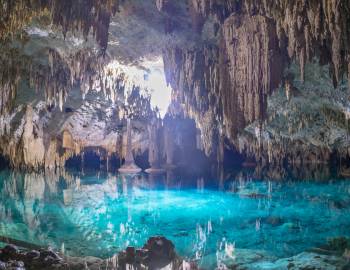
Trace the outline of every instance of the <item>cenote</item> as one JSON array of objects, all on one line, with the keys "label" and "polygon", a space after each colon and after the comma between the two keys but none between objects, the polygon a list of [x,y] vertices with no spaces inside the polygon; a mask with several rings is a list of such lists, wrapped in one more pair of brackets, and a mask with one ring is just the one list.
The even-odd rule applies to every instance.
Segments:
[{"label": "cenote", "polygon": [[238,173],[223,180],[213,177],[196,177],[184,176],[170,172],[159,175],[138,174],[130,175],[101,172],[92,172],[84,174],[76,172],[60,174],[30,173],[12,172],[4,169],[0,175],[0,216],[0,235],[44,247],[50,246],[72,256],[91,256],[108,258],[130,246],[141,247],[151,236],[162,235],[173,242],[177,253],[188,260],[195,260],[205,269],[209,269],[220,262],[219,252],[224,252],[226,246],[233,246],[238,250],[263,253],[266,261],[293,256],[316,247],[321,247],[331,238],[350,236],[350,179],[329,178],[320,180],[294,179],[265,180],[254,178],[253,173]]},{"label": "cenote", "polygon": [[350,0],[45,0],[0,0],[0,270],[350,270]]}]

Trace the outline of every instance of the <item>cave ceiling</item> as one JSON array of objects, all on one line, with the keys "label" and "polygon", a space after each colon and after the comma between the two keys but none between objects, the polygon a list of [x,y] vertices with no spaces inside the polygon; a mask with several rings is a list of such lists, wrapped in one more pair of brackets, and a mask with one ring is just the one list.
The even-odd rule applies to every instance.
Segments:
[{"label": "cave ceiling", "polygon": [[[201,136],[203,150],[209,156],[220,152],[220,147],[233,147],[244,153],[268,160],[278,159],[279,155],[288,155],[286,148],[292,145],[297,153],[292,153],[290,159],[307,149],[312,149],[312,155],[326,159],[334,149],[347,152],[348,142],[337,137],[348,132],[348,79],[350,72],[350,3],[342,0],[295,0],[291,1],[223,0],[106,0],[72,1],[46,0],[12,1],[0,0],[0,40],[1,100],[0,104],[2,153],[11,157],[24,142],[23,135],[30,118],[36,123],[28,127],[34,130],[35,141],[29,148],[40,145],[43,151],[24,163],[40,164],[56,146],[52,142],[64,132],[69,132],[68,156],[79,152],[82,147],[100,146],[110,152],[115,151],[116,143],[125,123],[120,120],[130,107],[139,126],[134,131],[140,150],[144,152],[146,137],[142,132],[142,123],[157,113],[150,103],[150,93],[138,77],[132,78],[127,74],[132,68],[146,75],[151,72],[153,64],[163,60],[166,83],[172,88],[172,104],[168,112],[194,119]],[[320,79],[343,100],[335,99],[324,108],[329,99],[317,99],[323,104],[315,104],[316,114],[304,114],[302,106],[298,99],[302,96],[307,99],[314,94],[323,97],[312,85],[307,89],[308,82]],[[313,136],[318,127],[295,138],[283,129],[298,130],[316,123],[332,128],[317,132],[317,144]],[[276,96],[281,90],[285,95],[284,112],[273,108],[274,102],[282,103]],[[320,145],[319,134],[335,129],[337,134],[328,134],[327,144]],[[21,163],[26,157],[24,149],[17,161],[13,160],[14,164]],[[294,120],[285,117],[295,111],[300,106]],[[311,64],[325,69],[312,72]],[[289,124],[274,124],[276,118]],[[65,159],[61,153],[53,160]],[[260,157],[263,150],[268,153],[266,157]],[[311,117],[318,117],[319,121],[313,121]],[[278,151],[271,151],[272,144]]]}]

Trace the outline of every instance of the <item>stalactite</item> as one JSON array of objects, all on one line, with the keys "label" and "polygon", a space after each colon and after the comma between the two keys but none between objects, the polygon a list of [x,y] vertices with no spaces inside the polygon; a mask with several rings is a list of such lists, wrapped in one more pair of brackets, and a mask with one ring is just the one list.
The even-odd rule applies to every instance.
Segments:
[{"label": "stalactite", "polygon": [[[224,23],[223,38],[219,48],[214,46],[208,46],[198,50],[183,51],[179,49],[169,49],[164,55],[164,60],[168,83],[179,93],[180,103],[185,103],[187,114],[195,119],[201,129],[206,147],[206,153],[210,154],[211,148],[217,141],[217,136],[212,127],[213,123],[218,126],[221,122],[223,126],[223,135],[231,139],[235,137],[238,131],[246,126],[246,124],[258,119],[263,119],[266,108],[267,97],[273,89],[277,87],[282,77],[282,56],[279,50],[277,36],[272,21],[261,16],[251,17],[247,16],[233,15]],[[203,112],[207,112],[204,117]]]},{"label": "stalactite", "polygon": [[[260,159],[263,166],[270,164],[280,166],[284,164],[316,164],[330,161],[331,151],[328,146],[314,146],[305,144],[298,140],[293,140],[289,138],[285,138],[280,140],[267,140],[265,139],[261,142],[255,137],[246,134],[238,136],[237,140],[240,147],[238,148],[239,152],[250,158],[257,159],[257,153],[261,153]],[[261,146],[263,150],[260,150]]]},{"label": "stalactite", "polygon": [[[274,26],[272,21],[260,16],[244,17],[233,15],[225,21],[224,28],[224,35],[229,64],[229,70],[231,85],[231,89],[236,92],[236,96],[239,103],[240,110],[244,113],[244,119],[247,123],[259,119],[263,119],[263,113],[266,107],[265,97],[271,93],[272,89],[276,88],[282,77],[282,72],[283,66],[279,52],[277,37]],[[271,55],[271,51],[276,52]]]},{"label": "stalactite", "polygon": [[[196,48],[190,49],[170,48],[163,53],[167,79],[177,94],[178,101],[183,104],[185,114],[194,119],[201,130],[204,147],[208,155],[218,144],[217,138],[221,129],[224,135],[232,144],[237,144],[236,137],[242,129],[255,120],[259,120],[262,125],[266,118],[267,98],[283,81],[282,73],[286,63],[293,61],[299,63],[301,82],[305,80],[305,65],[316,57],[320,59],[320,64],[328,64],[336,87],[344,74],[348,73],[350,78],[350,67],[348,59],[350,40],[348,28],[350,24],[350,2],[346,1],[325,0],[321,1],[287,0],[274,1],[242,0],[237,1],[219,0],[189,0],[190,12],[197,13],[192,16],[195,24],[198,18],[207,18],[210,14],[220,25],[222,39],[215,44],[202,44]],[[299,92],[286,82],[286,94],[288,99]],[[254,153],[262,152],[267,148],[261,144]],[[293,123],[289,128],[295,128]],[[317,158],[324,156],[316,154]],[[210,116],[210,110],[214,116]]]},{"label": "stalactite", "polygon": [[3,46],[1,47],[0,62],[0,115],[7,115],[12,109],[14,100],[16,96],[18,86],[20,81],[23,76],[23,67],[26,67],[30,65],[30,61],[28,57],[21,55],[18,50]]},{"label": "stalactite", "polygon": [[14,36],[24,27],[31,22],[33,18],[38,18],[48,16],[49,14],[48,10],[44,8],[39,7],[39,1],[35,0],[27,1],[17,1],[19,0],[14,1],[0,0],[0,40],[5,40]]},{"label": "stalactite", "polygon": [[[233,2],[226,0],[188,0],[196,3],[194,6],[197,13],[205,17],[211,14],[217,17],[219,21],[223,22],[232,14],[238,13],[253,16],[257,14],[272,19],[275,23],[280,43],[283,44],[282,40],[287,36],[288,45],[287,43],[289,58],[299,60],[301,65],[322,53],[322,54],[331,56],[325,61],[333,66],[335,82],[339,84],[342,74],[346,73],[347,65],[346,55],[349,53],[350,41],[348,27],[350,23],[350,1],[322,0],[312,0],[308,1],[302,0],[279,0],[281,1],[269,0],[264,1],[256,0],[241,0]],[[301,68],[301,78],[303,78],[303,68]]]},{"label": "stalactite", "polygon": [[26,1],[28,0],[10,1],[0,0],[0,41],[16,33],[32,21],[32,17],[49,16],[53,24],[61,27],[64,37],[68,31],[74,32],[78,31],[82,33],[86,39],[91,29],[95,37],[103,52],[106,50],[108,42],[108,31],[111,17],[118,11],[119,4],[119,0],[106,0],[102,1],[98,0],[86,1],[56,0],[50,0],[46,1],[36,0]]}]

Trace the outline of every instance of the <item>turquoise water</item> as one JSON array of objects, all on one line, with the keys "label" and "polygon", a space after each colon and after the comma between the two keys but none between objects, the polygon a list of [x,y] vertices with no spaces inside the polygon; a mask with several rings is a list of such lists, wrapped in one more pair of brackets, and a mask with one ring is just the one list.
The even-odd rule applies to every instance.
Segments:
[{"label": "turquoise water", "polygon": [[214,253],[225,243],[234,244],[236,248],[264,250],[278,257],[287,257],[325,243],[329,237],[350,236],[350,180],[332,179],[325,181],[295,181],[287,180],[273,181],[253,180],[248,177],[220,181],[216,179],[194,178],[188,179],[171,174],[155,177],[147,177],[147,175],[127,176],[107,174],[91,175],[53,174],[27,174],[2,171],[0,175],[0,236],[5,236],[39,245],[52,246],[71,255],[107,257],[128,246],[142,246],[150,236],[163,235],[173,241],[179,254],[187,258],[201,258]]}]

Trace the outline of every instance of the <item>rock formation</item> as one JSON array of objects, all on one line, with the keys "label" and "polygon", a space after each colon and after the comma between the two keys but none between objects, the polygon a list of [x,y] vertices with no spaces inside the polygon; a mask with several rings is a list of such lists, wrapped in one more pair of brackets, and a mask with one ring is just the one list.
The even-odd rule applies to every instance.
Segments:
[{"label": "rock formation", "polygon": [[20,241],[9,241],[24,245],[20,248],[12,244],[7,245],[2,249],[0,249],[0,269],[15,269],[19,270],[32,269],[71,269],[80,270],[88,268],[93,270],[102,268],[107,270],[126,269],[132,267],[136,269],[162,269],[164,268],[177,270],[184,269],[190,270],[198,267],[193,263],[189,263],[182,259],[176,254],[174,246],[172,242],[164,237],[157,236],[149,238],[142,248],[128,247],[123,251],[110,258],[104,260],[99,258],[91,257],[82,258],[66,256],[50,249],[46,249],[34,246]]},{"label": "rock formation", "polygon": [[[242,141],[238,142],[237,137],[248,124],[255,121],[259,122],[257,129],[259,134],[263,134],[262,129],[267,117],[267,107],[268,97],[285,79],[283,73],[284,68],[292,61],[298,62],[300,71],[299,79],[305,82],[305,65],[315,57],[319,60],[320,65],[328,64],[334,85],[339,85],[344,75],[348,72],[349,34],[346,26],[349,22],[348,3],[343,2],[337,4],[333,1],[312,1],[307,3],[303,1],[247,1],[243,0],[232,3],[228,1],[191,1],[192,12],[195,12],[193,24],[198,25],[201,20],[199,31],[203,37],[208,31],[208,25],[214,28],[214,43],[213,36],[200,47],[193,49],[171,48],[164,53],[165,67],[168,81],[176,92],[180,102],[184,104],[187,115],[195,120],[202,133],[203,146],[207,154],[219,152],[214,149],[219,147],[222,135],[237,149],[241,149]],[[253,154],[258,161],[261,152],[272,153],[257,140],[254,147],[251,141],[246,144],[255,149]],[[325,147],[315,147],[317,159],[327,161],[331,152]],[[298,141],[282,146],[286,151],[277,150],[275,146],[268,147],[281,154],[279,159],[292,149],[290,145],[298,144]],[[301,144],[304,152],[309,151],[313,146]]]},{"label": "rock formation", "polygon": [[162,131],[161,122],[161,121],[157,116],[153,116],[148,127],[149,141],[149,162],[151,166],[151,168],[146,169],[146,172],[151,173],[158,173],[164,171],[161,167],[161,152],[160,150],[162,141],[160,135]]},{"label": "rock formation", "polygon": [[141,170],[135,163],[132,151],[132,143],[131,128],[132,130],[131,120],[129,119],[127,119],[127,130],[126,139],[127,141],[126,146],[126,150],[125,161],[123,165],[118,171],[124,173],[137,173],[141,171]]},{"label": "rock formation", "polygon": [[176,132],[173,119],[169,117],[164,119],[164,129],[163,127],[164,135],[164,150],[166,158],[165,167],[167,169],[172,169],[176,167],[174,157],[175,159],[175,142],[174,133]]},{"label": "rock formation", "polygon": [[119,0],[110,0],[101,2],[97,1],[90,1],[87,3],[67,1],[39,1],[35,0],[33,1],[18,1],[14,2],[2,1],[1,3],[0,15],[1,19],[0,24],[1,26],[0,39],[5,39],[10,36],[15,35],[34,18],[37,17],[46,15],[53,24],[60,27],[64,36],[66,36],[68,31],[80,31],[86,39],[91,29],[102,50],[107,48],[110,17],[118,11]]}]

